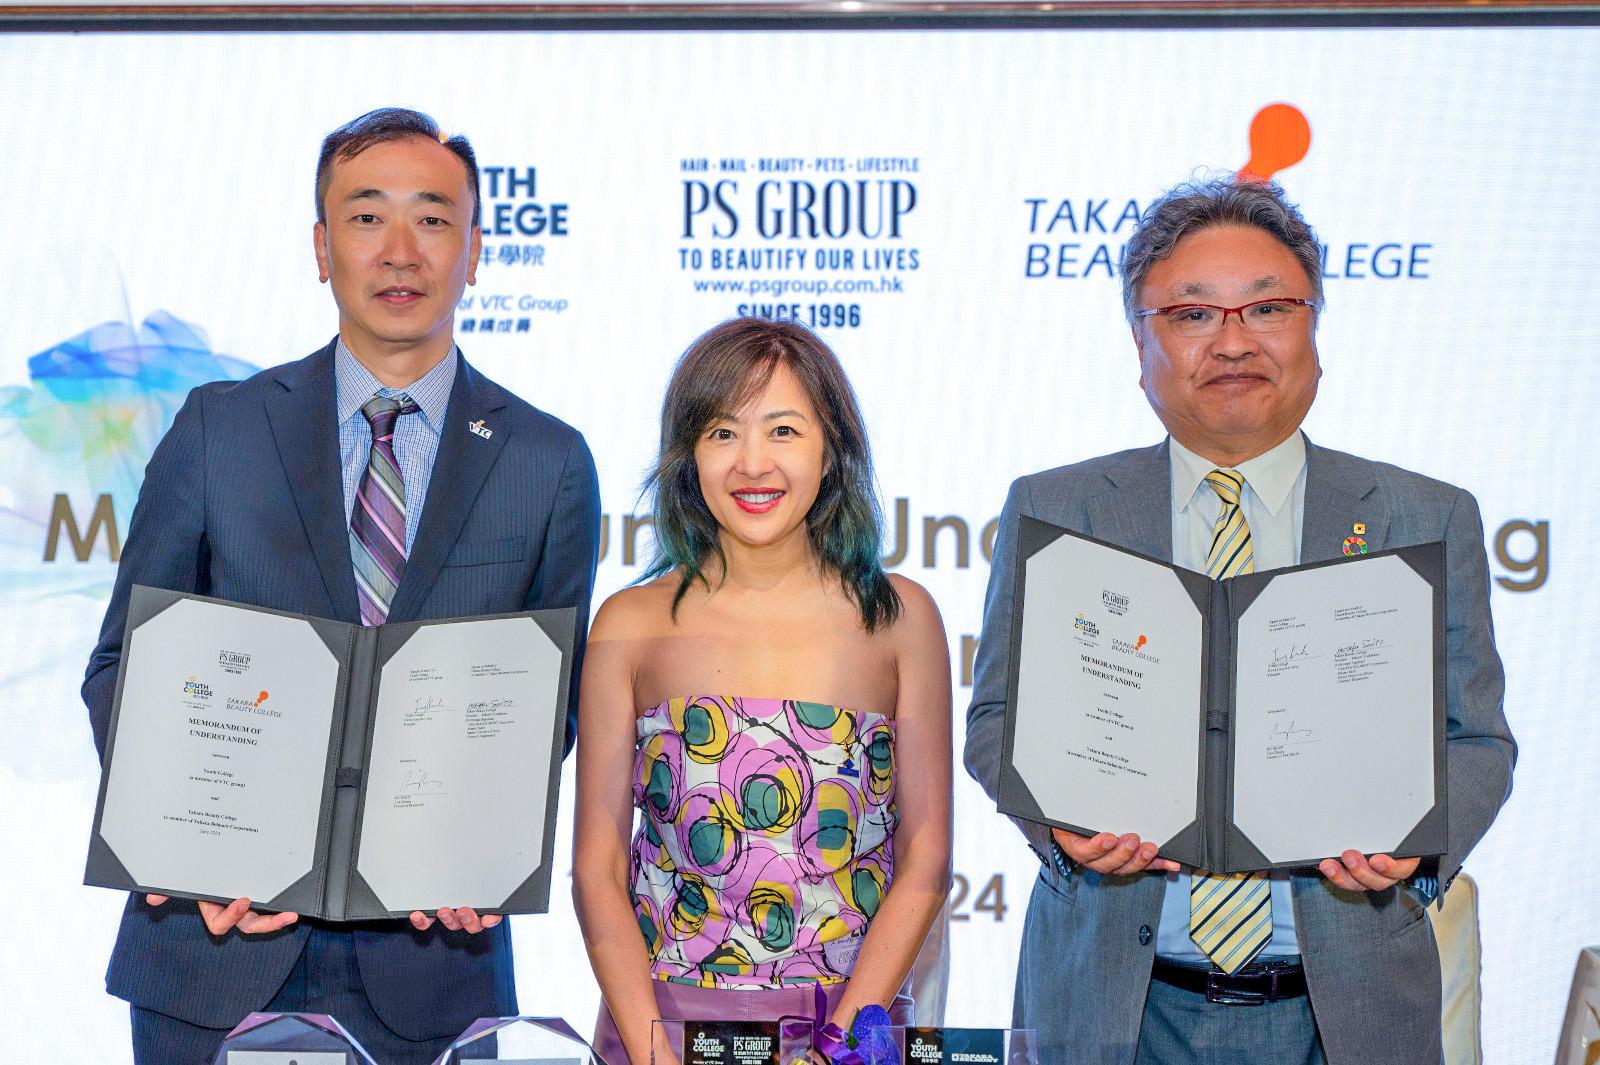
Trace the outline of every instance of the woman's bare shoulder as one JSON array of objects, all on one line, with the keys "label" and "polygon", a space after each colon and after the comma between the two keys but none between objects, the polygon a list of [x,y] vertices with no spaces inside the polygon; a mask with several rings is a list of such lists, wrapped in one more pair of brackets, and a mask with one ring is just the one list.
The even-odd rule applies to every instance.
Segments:
[{"label": "woman's bare shoulder", "polygon": [[608,597],[598,611],[590,629],[590,639],[623,639],[649,637],[671,622],[671,608],[678,584],[677,575],[668,575],[647,583],[624,587]]},{"label": "woman's bare shoulder", "polygon": [[900,599],[902,612],[899,624],[910,623],[913,628],[932,623],[942,626],[937,604],[927,589],[915,580],[897,573],[887,575],[890,583]]},{"label": "woman's bare shoulder", "polygon": [[935,644],[942,649],[945,641],[943,622],[937,605],[931,594],[918,582],[898,574],[890,574],[889,579],[900,600],[901,608],[900,615],[887,634],[903,655],[906,651],[922,650]]}]

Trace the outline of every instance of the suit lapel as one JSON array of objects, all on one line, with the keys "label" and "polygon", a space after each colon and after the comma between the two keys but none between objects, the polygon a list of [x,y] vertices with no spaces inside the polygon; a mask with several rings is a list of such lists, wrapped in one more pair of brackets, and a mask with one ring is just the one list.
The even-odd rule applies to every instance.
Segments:
[{"label": "suit lapel", "polygon": [[335,409],[333,345],[329,346],[308,358],[285,366],[275,378],[284,389],[266,400],[266,411],[273,436],[306,536],[322,577],[334,618],[358,624],[359,613],[348,539],[348,517],[344,512]]},{"label": "suit lapel", "polygon": [[[417,533],[388,617],[392,621],[414,621],[459,535],[488,474],[511,431],[510,425],[498,423],[492,414],[506,406],[505,394],[478,375],[462,357],[440,429],[440,440]],[[482,420],[490,435],[486,438],[469,428]]]},{"label": "suit lapel", "polygon": [[1171,479],[1168,444],[1164,441],[1156,446],[1135,451],[1105,474],[1109,483],[1106,495],[1088,507],[1088,534],[1159,559],[1171,561],[1172,555],[1171,526]]},{"label": "suit lapel", "polygon": [[1357,523],[1366,527],[1360,535],[1369,552],[1382,550],[1386,544],[1389,522],[1387,509],[1380,510],[1373,495],[1378,485],[1368,466],[1344,454],[1315,447],[1307,438],[1306,484],[1301,546],[1301,563],[1308,563],[1341,557],[1345,539],[1353,535]]}]

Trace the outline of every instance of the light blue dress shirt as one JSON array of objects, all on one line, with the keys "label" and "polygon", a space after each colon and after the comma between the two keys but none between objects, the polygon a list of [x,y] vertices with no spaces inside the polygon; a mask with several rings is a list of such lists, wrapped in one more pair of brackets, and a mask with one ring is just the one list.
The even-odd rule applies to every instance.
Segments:
[{"label": "light blue dress shirt", "polygon": [[[1299,564],[1306,479],[1305,437],[1298,431],[1272,449],[1234,468],[1246,479],[1241,503],[1251,534],[1257,572]],[[1220,498],[1203,478],[1218,466],[1170,439],[1173,563],[1187,569],[1205,573],[1210,541],[1221,506]],[[1211,964],[1189,937],[1190,874],[1169,872],[1156,946],[1159,958],[1187,964]],[[1284,958],[1299,955],[1287,872],[1271,873],[1272,939],[1259,955],[1263,958]]]},{"label": "light blue dress shirt", "polygon": [[336,415],[338,422],[344,513],[352,514],[360,479],[368,463],[372,437],[371,428],[360,408],[376,394],[393,399],[404,393],[421,408],[417,414],[399,416],[392,443],[405,488],[406,548],[409,556],[420,521],[459,356],[454,346],[446,357],[419,380],[402,389],[385,387],[353,355],[340,337],[335,347]]}]

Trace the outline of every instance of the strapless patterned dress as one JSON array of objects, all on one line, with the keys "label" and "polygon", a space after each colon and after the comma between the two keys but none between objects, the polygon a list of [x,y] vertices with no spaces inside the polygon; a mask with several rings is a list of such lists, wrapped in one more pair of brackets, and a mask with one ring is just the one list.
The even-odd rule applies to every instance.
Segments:
[{"label": "strapless patterned dress", "polygon": [[633,797],[643,816],[630,849],[634,909],[658,979],[710,988],[751,990],[847,980],[861,938],[891,883],[895,824],[894,721],[881,715],[802,701],[701,696],[669,700],[639,716]]}]

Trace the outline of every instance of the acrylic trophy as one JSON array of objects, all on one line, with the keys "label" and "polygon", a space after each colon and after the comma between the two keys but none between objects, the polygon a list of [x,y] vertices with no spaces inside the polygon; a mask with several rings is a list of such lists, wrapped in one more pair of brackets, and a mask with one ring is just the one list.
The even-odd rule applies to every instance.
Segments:
[{"label": "acrylic trophy", "polygon": [[436,1061],[433,1065],[463,1065],[476,1062],[498,1062],[504,1065],[607,1065],[569,1024],[558,1018],[520,1017],[481,1018],[467,1028]]},{"label": "acrylic trophy", "polygon": [[375,1065],[374,1061],[355,1038],[347,1032],[337,1020],[326,1014],[296,1013],[251,1013],[231,1031],[212,1060],[212,1065]]}]

